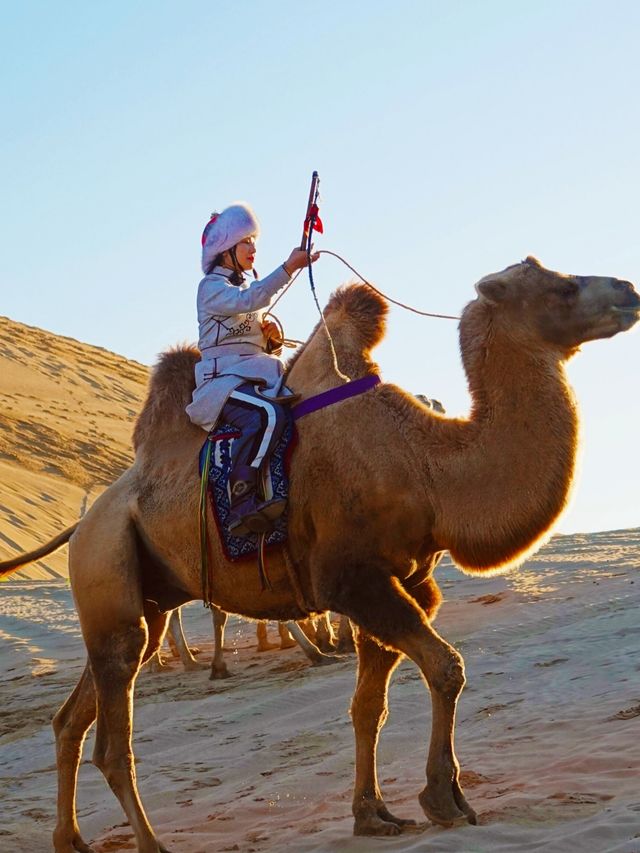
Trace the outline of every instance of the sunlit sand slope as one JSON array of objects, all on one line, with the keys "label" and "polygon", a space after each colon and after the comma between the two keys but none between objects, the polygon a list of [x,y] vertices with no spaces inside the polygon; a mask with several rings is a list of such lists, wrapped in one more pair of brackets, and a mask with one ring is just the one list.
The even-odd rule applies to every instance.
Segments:
[{"label": "sunlit sand slope", "polygon": [[[131,459],[131,437],[132,424],[145,394],[149,368],[102,349],[0,317],[0,560],[37,546],[81,516],[93,499],[127,467]],[[17,578],[49,579],[66,575],[66,548],[18,573]]]}]

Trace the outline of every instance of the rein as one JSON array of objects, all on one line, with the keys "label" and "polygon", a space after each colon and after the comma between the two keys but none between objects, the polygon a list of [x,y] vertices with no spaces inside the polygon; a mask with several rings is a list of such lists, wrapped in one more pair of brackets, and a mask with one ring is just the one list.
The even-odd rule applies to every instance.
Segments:
[{"label": "rein", "polygon": [[[421,310],[392,298],[376,287],[361,274],[338,253],[328,250],[319,250],[318,255],[328,255],[337,259],[349,269],[365,284],[389,303],[404,309],[420,316],[441,319],[459,320],[460,316],[428,312]],[[282,332],[284,346],[292,348],[303,344],[305,342],[292,339],[284,338],[284,331],[278,318],[269,310],[268,314],[278,325]],[[270,307],[271,310],[286,293],[301,272],[299,269],[291,280],[274,301]],[[314,282],[312,286],[312,294],[324,322],[324,316],[317,299]],[[313,277],[310,264],[308,268],[311,282],[313,282]],[[338,375],[343,376],[338,370]]]},{"label": "rein", "polygon": [[427,312],[418,309],[394,299],[390,297],[375,287],[341,256],[333,251],[327,250],[319,250],[318,254],[325,254],[334,257],[339,260],[347,267],[364,283],[387,301],[397,306],[421,316],[435,318],[443,319],[460,320],[459,316],[450,315]]}]

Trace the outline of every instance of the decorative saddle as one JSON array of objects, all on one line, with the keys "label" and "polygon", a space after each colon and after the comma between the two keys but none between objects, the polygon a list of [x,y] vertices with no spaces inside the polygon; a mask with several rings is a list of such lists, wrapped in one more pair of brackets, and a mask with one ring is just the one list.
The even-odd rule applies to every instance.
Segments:
[{"label": "decorative saddle", "polygon": [[[246,559],[255,556],[258,551],[260,538],[258,534],[240,537],[231,535],[227,528],[230,506],[228,483],[231,466],[231,454],[233,442],[240,434],[236,428],[226,424],[218,424],[210,432],[199,454],[199,470],[201,478],[208,455],[209,467],[207,479],[207,489],[213,514],[225,555],[231,561]],[[281,438],[274,450],[269,461],[269,475],[263,478],[264,499],[269,500],[274,497],[287,498],[288,492],[288,467],[293,445],[294,427],[290,417]],[[273,531],[265,536],[265,547],[283,543],[287,538],[287,510],[275,523]],[[208,454],[208,444],[212,445]]]}]

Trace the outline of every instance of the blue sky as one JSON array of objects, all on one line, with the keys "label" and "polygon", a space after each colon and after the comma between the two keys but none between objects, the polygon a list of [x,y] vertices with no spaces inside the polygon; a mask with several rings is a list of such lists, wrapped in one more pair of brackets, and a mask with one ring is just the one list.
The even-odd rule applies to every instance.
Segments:
[{"label": "blue sky", "polygon": [[[211,210],[243,198],[253,204],[263,224],[257,266],[264,275],[277,265],[298,241],[311,170],[320,170],[325,234],[317,244],[341,253],[384,291],[427,310],[456,314],[473,295],[473,283],[483,275],[534,253],[548,266],[562,271],[640,279],[638,220],[640,4],[627,0],[531,0],[352,2],[164,2],[25,2],[3,7],[0,46],[3,132],[0,137],[2,184],[0,279],[2,315],[99,345],[149,364],[167,345],[196,338],[194,298],[199,275],[199,236]],[[638,430],[638,333],[608,341],[588,344],[568,369],[584,415],[585,438],[582,471],[574,503],[560,527],[565,533],[640,525]],[[458,355],[456,323],[421,319],[393,309],[387,339],[376,354],[386,379],[442,400],[450,414],[466,414],[469,403]],[[278,307],[290,337],[304,338],[318,317],[303,278]],[[315,267],[321,301],[350,274],[327,257]]]}]

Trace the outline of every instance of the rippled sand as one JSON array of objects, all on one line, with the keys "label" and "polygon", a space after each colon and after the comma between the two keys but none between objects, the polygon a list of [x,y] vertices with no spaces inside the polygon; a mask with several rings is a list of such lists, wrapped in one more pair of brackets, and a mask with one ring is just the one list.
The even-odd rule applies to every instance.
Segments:
[{"label": "rippled sand", "polygon": [[[151,819],[164,843],[177,853],[238,850],[302,853],[369,853],[373,851],[544,851],[548,853],[640,853],[640,655],[640,529],[608,533],[558,537],[524,567],[504,578],[469,579],[446,565],[437,572],[446,597],[436,626],[466,657],[468,684],[460,701],[457,744],[468,798],[479,812],[481,825],[447,831],[431,827],[395,839],[373,840],[353,838],[350,805],[353,776],[353,742],[348,710],[355,674],[354,659],[319,669],[309,668],[299,649],[256,653],[254,625],[234,619],[227,636],[232,680],[210,683],[206,672],[184,673],[177,662],[161,674],[142,673],[137,690],[135,737],[140,789]],[[70,593],[63,583],[11,582],[0,586],[0,793],[2,800],[0,847],[16,853],[49,850],[55,810],[54,752],[49,720],[80,674],[84,655]],[[389,720],[380,744],[380,777],[389,808],[399,815],[421,820],[416,795],[423,785],[430,711],[428,696],[414,665],[404,662],[392,680]],[[80,771],[79,818],[84,836],[98,852],[134,849],[128,825],[101,775],[89,762],[92,740],[90,735]],[[208,661],[211,649],[210,616],[196,603],[185,612],[186,631]]]}]

